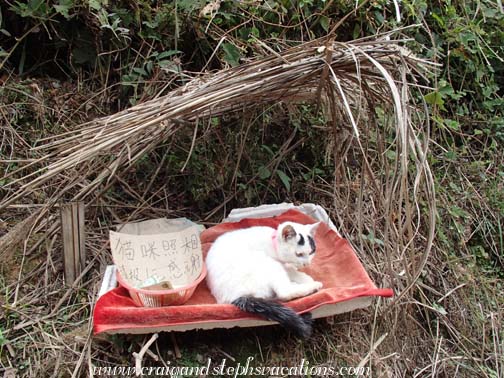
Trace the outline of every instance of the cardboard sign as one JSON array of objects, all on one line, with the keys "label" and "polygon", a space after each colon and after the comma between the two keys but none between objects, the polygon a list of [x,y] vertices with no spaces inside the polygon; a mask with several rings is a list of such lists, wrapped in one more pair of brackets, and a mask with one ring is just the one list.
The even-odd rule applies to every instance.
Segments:
[{"label": "cardboard sign", "polygon": [[132,223],[120,226],[120,232],[110,231],[110,242],[113,260],[123,278],[133,287],[143,288],[163,283],[174,288],[185,286],[197,279],[201,272],[203,264],[201,245],[199,236],[201,229],[194,223],[184,218],[170,220],[163,218],[136,223]]}]

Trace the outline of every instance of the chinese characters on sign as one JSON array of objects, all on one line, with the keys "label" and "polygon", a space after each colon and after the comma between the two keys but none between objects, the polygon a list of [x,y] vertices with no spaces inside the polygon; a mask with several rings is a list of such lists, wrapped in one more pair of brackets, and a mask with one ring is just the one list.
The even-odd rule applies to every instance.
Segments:
[{"label": "chinese characters on sign", "polygon": [[168,281],[174,288],[184,286],[194,281],[201,273],[203,261],[199,236],[199,231],[195,226],[190,226],[176,232],[146,235],[137,235],[110,231],[110,240],[113,259],[122,277],[133,286],[140,287],[146,282],[156,281],[156,283]]}]

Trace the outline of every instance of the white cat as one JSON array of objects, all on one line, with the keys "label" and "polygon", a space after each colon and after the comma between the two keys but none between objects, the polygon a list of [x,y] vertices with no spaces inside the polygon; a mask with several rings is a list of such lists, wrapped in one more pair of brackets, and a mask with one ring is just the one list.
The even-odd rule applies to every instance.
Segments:
[{"label": "white cat", "polygon": [[316,247],[314,239],[314,233],[319,224],[303,225],[292,222],[284,222],[275,229],[270,227],[259,226],[228,232],[217,238],[211,247],[206,257],[207,275],[207,283],[218,303],[230,303],[247,312],[254,313],[267,319],[275,321],[292,330],[302,337],[307,338],[311,333],[311,315],[300,316],[291,309],[276,301],[286,301],[311,294],[322,288],[322,284],[303,272],[299,272],[298,268],[306,267],[312,260],[315,254]]}]

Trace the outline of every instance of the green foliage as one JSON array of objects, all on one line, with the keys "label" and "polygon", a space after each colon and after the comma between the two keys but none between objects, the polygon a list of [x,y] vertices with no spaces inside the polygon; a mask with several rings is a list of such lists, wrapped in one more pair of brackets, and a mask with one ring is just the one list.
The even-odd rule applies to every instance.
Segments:
[{"label": "green foliage", "polygon": [[475,134],[483,133],[474,126],[474,121],[490,122],[486,134],[502,142],[503,136],[504,99],[502,90],[504,69],[504,13],[500,11],[497,3],[492,1],[483,1],[474,3],[459,1],[437,3],[423,2],[430,11],[420,15],[414,8],[419,3],[414,1],[410,10],[410,20],[420,22],[424,19],[429,25],[430,36],[420,32],[415,36],[419,42],[427,46],[432,46],[442,60],[443,68],[437,90],[426,95],[427,102],[438,108],[443,118],[451,118],[451,122],[442,122],[452,130]]},{"label": "green foliage", "polygon": [[375,237],[374,233],[371,231],[366,235],[361,235],[361,238],[366,241],[368,241],[371,245],[376,244],[380,246],[384,246],[384,242],[380,239]]},{"label": "green foliage", "polygon": [[[125,81],[131,88],[131,82],[150,80],[154,75],[148,71],[138,77],[131,73],[132,66],[138,67],[136,60],[155,53],[161,54],[167,50],[180,51],[181,56],[188,64],[190,70],[196,71],[204,66],[213,54],[221,37],[212,30],[231,30],[212,61],[214,68],[227,64],[235,66],[252,51],[246,45],[254,44],[256,39],[298,38],[297,30],[285,29],[284,25],[303,22],[312,24],[308,31],[310,38],[327,31],[331,23],[329,8],[326,14],[319,15],[319,3],[312,1],[300,1],[293,6],[289,1],[268,1],[264,8],[251,3],[221,2],[215,11],[207,13],[202,12],[207,5],[205,0],[156,3],[147,0],[114,2],[103,0],[30,0],[26,2],[16,1],[8,7],[0,5],[1,14],[7,13],[9,17],[0,18],[0,30],[7,38],[7,43],[2,45],[1,56],[9,56],[4,63],[8,69],[21,71],[22,52],[27,47],[37,47],[43,45],[46,49],[30,49],[34,54],[27,63],[32,66],[38,61],[44,61],[47,65],[56,55],[58,60],[54,69],[65,74],[77,75],[79,71],[90,75],[99,70],[101,80],[109,82]],[[25,31],[32,26],[32,32],[25,35],[16,26],[22,24]],[[127,93],[137,101],[138,90]],[[338,13],[351,9],[347,4]],[[165,56],[166,60],[173,61],[171,57]],[[199,39],[195,45],[195,38]]]},{"label": "green foliage", "polygon": [[418,23],[424,26],[411,33],[417,44],[412,46],[418,53],[441,63],[441,70],[431,78],[436,85],[435,90],[426,93],[423,98],[432,107],[433,133],[431,137],[435,142],[431,164],[436,175],[439,213],[438,234],[440,245],[444,249],[473,256],[477,265],[485,271],[502,276],[504,271],[504,251],[501,234],[504,215],[504,198],[502,191],[502,171],[504,132],[504,16],[497,2],[489,1],[471,2],[459,1],[435,2],[424,0],[403,1],[407,24]]},{"label": "green foliage", "polygon": [[223,43],[222,47],[225,53],[224,60],[233,66],[235,66],[239,65],[240,53],[239,49],[237,47],[230,43]]},{"label": "green foliage", "polygon": [[286,173],[281,170],[276,170],[276,172],[278,176],[282,182],[288,192],[290,192],[291,188],[291,180],[286,174]]},{"label": "green foliage", "polygon": [[12,5],[10,9],[22,17],[38,19],[46,19],[48,18],[51,7],[46,4],[45,0],[30,0],[26,3],[24,3],[17,1]]},{"label": "green foliage", "polygon": [[7,339],[6,338],[3,334],[3,332],[1,328],[0,329],[0,347],[1,347],[7,343]]}]

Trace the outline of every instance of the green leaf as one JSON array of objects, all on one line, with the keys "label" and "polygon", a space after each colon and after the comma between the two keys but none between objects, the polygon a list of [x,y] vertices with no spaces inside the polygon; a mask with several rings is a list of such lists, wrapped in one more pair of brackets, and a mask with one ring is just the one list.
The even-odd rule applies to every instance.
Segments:
[{"label": "green leaf", "polygon": [[1,327],[0,329],[0,346],[2,346],[6,344],[7,342],[7,340],[3,334]]},{"label": "green leaf", "polygon": [[445,119],[444,122],[444,124],[448,127],[453,130],[458,131],[460,130],[460,124],[458,121],[450,119]]},{"label": "green leaf", "polygon": [[222,47],[225,53],[224,60],[233,66],[233,67],[239,65],[239,61],[240,57],[241,57],[240,52],[237,47],[230,43],[223,43]]},{"label": "green leaf", "polygon": [[468,218],[469,216],[467,212],[461,208],[456,205],[453,205],[447,208],[448,211],[453,217],[458,218]]},{"label": "green leaf", "polygon": [[177,0],[177,5],[178,9],[184,13],[190,13],[194,11],[195,10],[201,10],[205,5],[206,1],[204,0]]},{"label": "green leaf", "polygon": [[141,76],[148,76],[148,75],[147,71],[143,68],[136,67],[131,70]]},{"label": "green leaf", "polygon": [[106,4],[106,0],[89,0],[89,2],[88,3],[90,8],[98,11],[102,9],[104,4],[105,2]]},{"label": "green leaf", "polygon": [[456,152],[452,150],[448,150],[444,155],[447,159],[451,160],[455,160],[459,157],[458,156]]},{"label": "green leaf", "polygon": [[257,27],[252,27],[250,30],[250,34],[251,34],[256,37],[260,37],[260,33],[259,29],[255,28]]},{"label": "green leaf", "polygon": [[128,86],[137,87],[138,83],[138,77],[133,75],[123,75],[121,78],[121,84],[125,86]]},{"label": "green leaf", "polygon": [[431,12],[431,16],[438,22],[439,26],[441,26],[443,29],[445,25],[445,23],[442,17],[441,17],[434,12]]},{"label": "green leaf", "polygon": [[270,155],[272,156],[275,155],[275,154],[272,149],[269,146],[265,145],[260,146]]},{"label": "green leaf", "polygon": [[369,234],[365,235],[366,234],[362,234],[362,239],[369,241],[372,244],[376,244],[382,246],[384,246],[384,242],[380,239],[375,237],[373,231],[369,231]]},{"label": "green leaf", "polygon": [[157,56],[157,60],[161,60],[161,59],[165,58],[181,53],[181,51],[177,50],[170,50],[162,52]]},{"label": "green leaf", "polygon": [[28,7],[33,11],[33,15],[34,14],[42,8],[44,3],[44,0],[30,0],[28,4]]},{"label": "green leaf", "polygon": [[473,42],[477,40],[478,39],[477,35],[470,31],[466,31],[459,33],[458,37],[464,46],[468,47],[470,46],[470,42]]},{"label": "green leaf", "polygon": [[178,66],[171,60],[161,60],[157,62],[158,66],[164,69],[169,70],[172,72],[178,71]]},{"label": "green leaf", "polygon": [[56,11],[62,15],[67,19],[70,19],[71,15],[70,17],[69,11],[72,9],[73,5],[74,7],[73,0],[59,0],[59,4],[53,6]]},{"label": "green leaf", "polygon": [[47,12],[47,5],[43,2],[46,0],[31,0],[26,3],[22,3],[16,0],[16,5],[12,5],[10,9],[22,17],[43,17]]},{"label": "green leaf", "polygon": [[148,61],[145,65],[145,70],[150,74],[152,71],[153,66],[153,62],[152,61]]},{"label": "green leaf", "polygon": [[229,13],[220,11],[217,13],[222,16],[228,21],[232,20],[232,19],[234,15],[233,13]]},{"label": "green leaf", "polygon": [[434,302],[432,307],[439,313],[442,315],[447,315],[447,313],[446,309],[442,306],[435,302]]},{"label": "green leaf", "polygon": [[320,20],[320,24],[325,31],[328,32],[329,28],[329,21],[330,21],[328,17],[326,16],[321,16]]},{"label": "green leaf", "polygon": [[271,175],[271,173],[269,169],[263,165],[259,167],[258,172],[259,178],[263,180],[269,178]]},{"label": "green leaf", "polygon": [[444,105],[444,101],[441,94],[439,92],[435,91],[436,92],[432,92],[424,96],[425,101],[429,104],[434,105],[442,106]]},{"label": "green leaf", "polygon": [[291,187],[290,184],[291,180],[283,171],[279,170],[276,171],[276,172],[278,176],[284,185],[288,192],[290,192]]},{"label": "green leaf", "polygon": [[385,152],[385,156],[391,161],[395,161],[397,157],[397,155],[396,151],[392,150],[386,150]]}]

